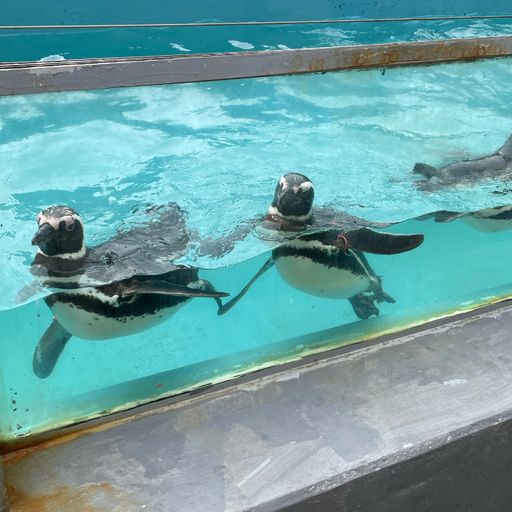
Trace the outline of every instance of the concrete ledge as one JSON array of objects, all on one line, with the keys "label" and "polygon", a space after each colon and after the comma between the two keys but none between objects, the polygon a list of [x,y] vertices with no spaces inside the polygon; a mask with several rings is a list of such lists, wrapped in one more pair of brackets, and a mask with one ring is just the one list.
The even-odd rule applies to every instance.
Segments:
[{"label": "concrete ledge", "polygon": [[457,440],[441,440],[435,449],[428,449],[410,458],[396,457],[396,463],[388,465],[386,460],[382,461],[384,468],[372,463],[366,470],[366,474],[352,479],[345,484],[291,506],[279,507],[281,511],[306,512],[319,509],[323,512],[356,511],[397,512],[435,512],[439,511],[462,512],[482,511],[505,512],[512,510],[512,489],[510,484],[512,476],[512,421],[510,413],[506,419],[502,416],[462,429]]},{"label": "concrete ledge", "polygon": [[159,511],[179,510],[187,512],[305,510],[378,512],[420,511],[503,512],[512,510],[512,392],[512,306],[507,306],[378,344],[355,347],[352,351],[325,360],[293,368],[204,395],[110,427],[104,426],[72,440],[6,456],[7,482],[13,510],[31,510],[30,503],[43,504],[55,512],[72,510]]}]

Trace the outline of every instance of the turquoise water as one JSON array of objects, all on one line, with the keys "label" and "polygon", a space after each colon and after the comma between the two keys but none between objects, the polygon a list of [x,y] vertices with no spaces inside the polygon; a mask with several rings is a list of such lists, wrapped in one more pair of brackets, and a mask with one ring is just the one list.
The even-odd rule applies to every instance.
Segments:
[{"label": "turquoise water", "polygon": [[[308,353],[362,339],[436,316],[486,303],[512,293],[512,280],[508,255],[512,247],[509,231],[500,233],[480,233],[460,221],[439,225],[431,221],[412,221],[392,230],[403,232],[424,232],[426,237],[424,244],[412,252],[393,256],[369,256],[370,265],[383,277],[384,289],[398,302],[379,305],[380,317],[359,322],[347,300],[327,300],[303,294],[286,285],[274,268],[262,277],[235,308],[224,316],[218,317],[213,299],[194,299],[166,323],[137,335],[105,341],[87,341],[72,337],[50,378],[41,381],[31,372],[32,356],[35,345],[51,320],[51,313],[44,303],[38,301],[0,313],[3,326],[1,402],[9,406],[0,418],[0,430],[4,440],[25,435],[125,406],[133,405],[201,384],[210,383],[261,365],[265,366],[284,358],[296,358]],[[236,293],[262,264],[267,256],[263,255],[232,267],[202,272],[202,276],[211,280],[218,289]],[[436,364],[436,355],[431,353],[433,368]]]},{"label": "turquoise water", "polygon": [[263,26],[219,27],[78,29],[58,30],[16,30],[0,32],[0,61],[14,61],[37,60],[53,56],[69,59],[201,53],[247,51],[328,46],[367,44],[477,37],[503,36],[512,34],[512,21],[495,19],[497,20],[466,20],[370,23],[354,23],[323,25]]},{"label": "turquoise water", "polygon": [[[2,292],[0,299],[2,382],[0,402],[10,406],[0,420],[0,433],[5,438],[21,436],[139,401],[145,401],[261,364],[339,344],[509,295],[512,290],[508,260],[510,232],[479,233],[461,220],[444,224],[406,219],[438,210],[469,211],[510,204],[510,186],[505,178],[427,193],[417,189],[412,169],[416,161],[438,166],[491,153],[498,149],[512,132],[512,70],[509,59],[427,67],[339,73],[5,98],[0,99],[0,245]],[[369,256],[371,264],[384,281],[384,289],[397,300],[396,304],[382,304],[380,318],[358,322],[347,300],[325,300],[302,294],[287,286],[272,269],[229,314],[218,318],[213,300],[196,298],[167,322],[136,336],[97,342],[72,339],[50,378],[41,381],[32,374],[31,363],[34,347],[51,320],[49,309],[40,299],[17,305],[16,293],[32,280],[29,267],[34,251],[30,244],[38,210],[55,202],[75,207],[85,220],[88,245],[95,245],[137,220],[134,207],[175,201],[188,211],[188,226],[202,238],[223,236],[244,221],[266,211],[279,176],[294,169],[308,175],[315,184],[316,204],[335,207],[374,221],[405,221],[390,229],[395,232],[425,232],[425,243],[413,252],[394,256]],[[235,294],[261,265],[270,246],[256,236],[250,236],[222,258],[199,257],[193,246],[182,261],[203,268],[201,274],[221,290]]]}]

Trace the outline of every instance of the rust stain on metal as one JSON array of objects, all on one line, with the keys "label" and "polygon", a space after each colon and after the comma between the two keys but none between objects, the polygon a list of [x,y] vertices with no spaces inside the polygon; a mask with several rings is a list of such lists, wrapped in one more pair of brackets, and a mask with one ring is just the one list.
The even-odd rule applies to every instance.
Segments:
[{"label": "rust stain on metal", "polygon": [[381,63],[384,64],[389,64],[397,62],[400,58],[400,53],[397,48],[393,50],[383,52],[381,56]]},{"label": "rust stain on metal", "polygon": [[325,59],[323,58],[313,58],[309,63],[308,70],[314,72],[323,71],[325,68],[326,70]]},{"label": "rust stain on metal", "polygon": [[[364,45],[281,50],[184,55],[164,55],[158,56],[71,60],[55,62],[34,62],[0,63],[0,96],[70,90],[97,89],[113,87],[140,86],[233,79],[370,68],[386,66],[430,65],[436,63],[464,61],[485,58],[512,56],[512,35],[497,37],[471,38],[413,42],[407,42]],[[34,81],[34,75],[44,75],[47,83]]]},{"label": "rust stain on metal", "polygon": [[326,65],[322,70],[368,68],[382,66],[392,66],[439,63],[453,61],[461,61],[489,57],[509,56],[512,52],[505,47],[498,44],[484,43],[475,43],[475,41],[445,41],[436,43],[432,42],[414,45],[404,44],[378,45],[358,48],[347,52],[337,51],[333,66]]},{"label": "rust stain on metal", "polygon": [[301,55],[296,55],[291,59],[290,64],[290,71],[293,72],[302,72],[304,67],[303,60]]},{"label": "rust stain on metal", "polygon": [[[125,495],[106,481],[99,483],[89,484],[73,488],[61,485],[52,487],[49,493],[42,495],[30,495],[19,489],[16,485],[7,484],[7,492],[10,505],[10,512],[108,512],[112,512],[115,510],[127,510],[121,502],[126,502]],[[108,501],[110,504],[115,503],[115,507],[109,506],[108,509],[93,505],[93,500],[99,496],[102,498],[102,501]]]},{"label": "rust stain on metal", "polygon": [[[6,451],[12,448],[12,444],[6,444],[2,458],[6,465],[18,463],[26,457],[35,452],[70,442],[85,435],[106,430],[133,420],[138,413],[126,414],[126,417],[114,419],[109,418],[107,422],[96,424],[89,424],[67,427],[76,430],[65,432],[59,429],[47,435],[52,436],[43,441],[37,437],[34,440],[29,437],[22,441],[32,444],[26,445],[22,445],[14,451]],[[2,451],[3,446],[0,446],[0,454]]]},{"label": "rust stain on metal", "polygon": [[355,64],[358,66],[362,66],[366,64],[367,57],[366,54],[362,53],[360,53],[355,59]]}]

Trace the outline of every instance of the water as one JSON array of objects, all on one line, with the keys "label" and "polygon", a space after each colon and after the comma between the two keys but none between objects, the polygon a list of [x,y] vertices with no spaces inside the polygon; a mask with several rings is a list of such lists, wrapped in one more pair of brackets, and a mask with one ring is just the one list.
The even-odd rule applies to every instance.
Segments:
[{"label": "water", "polygon": [[19,61],[44,59],[53,55],[69,59],[158,55],[265,50],[295,48],[309,48],[323,46],[352,45],[476,37],[506,36],[512,34],[512,24],[510,20],[474,20],[465,20],[367,23],[353,23],[325,25],[266,26],[169,28],[134,28],[4,31],[0,32],[0,61]]},{"label": "water", "polygon": [[[349,342],[507,296],[512,291],[507,257],[511,244],[508,231],[489,233],[477,231],[461,219],[447,224],[407,219],[438,210],[470,211],[512,203],[506,178],[427,193],[417,189],[412,169],[417,161],[437,166],[495,152],[512,132],[510,60],[502,60],[438,66],[353,72],[154,87],[4,98],[0,99],[0,190],[1,320],[3,328],[0,402],[9,406],[0,423],[2,439],[24,435],[209,382],[262,365]],[[40,209],[54,203],[69,204],[83,214],[89,246],[102,242],[139,219],[134,207],[175,201],[188,211],[188,226],[202,238],[223,236],[242,222],[267,211],[278,176],[295,169],[309,176],[315,184],[317,205],[328,205],[376,221],[403,221],[390,231],[425,233],[425,243],[413,252],[391,256],[368,256],[376,272],[383,276],[385,291],[396,299],[396,304],[382,304],[380,317],[359,322],[346,300],[325,300],[306,295],[287,286],[273,269],[266,274],[228,315],[217,317],[212,299],[194,299],[167,322],[136,336],[96,342],[72,339],[50,378],[42,381],[33,375],[31,365],[34,346],[51,321],[51,313],[42,300],[28,300],[22,307],[15,301],[18,291],[33,280],[28,268],[35,250],[29,244],[36,228],[35,217]],[[201,274],[221,290],[235,294],[264,262],[269,244],[251,235],[222,258],[200,257],[192,248],[183,261],[202,268]]]},{"label": "water", "polygon": [[[51,321],[51,313],[44,303],[38,301],[2,313],[3,336],[2,353],[2,403],[8,404],[8,411],[2,415],[0,427],[4,440],[95,415],[103,411],[132,405],[203,383],[213,382],[249,369],[376,335],[458,310],[463,310],[511,294],[512,284],[508,255],[512,247],[510,232],[480,233],[460,220],[445,224],[437,224],[432,221],[410,221],[391,231],[426,233],[424,245],[411,252],[392,256],[369,256],[371,266],[383,277],[384,289],[398,302],[379,305],[380,317],[359,322],[347,300],[328,300],[307,295],[290,288],[273,269],[261,278],[235,308],[224,316],[218,317],[213,299],[194,299],[166,323],[138,335],[103,341],[89,341],[73,338],[64,351],[53,374],[43,381],[32,373],[32,354],[37,341]],[[263,255],[232,267],[202,272],[220,290],[236,293],[264,262]]]}]

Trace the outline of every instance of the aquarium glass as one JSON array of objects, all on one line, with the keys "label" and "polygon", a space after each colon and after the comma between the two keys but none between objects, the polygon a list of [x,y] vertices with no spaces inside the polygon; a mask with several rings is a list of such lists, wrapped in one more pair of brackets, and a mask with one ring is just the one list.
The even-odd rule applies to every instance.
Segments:
[{"label": "aquarium glass", "polygon": [[233,26],[122,28],[56,29],[0,30],[0,61],[58,60],[71,59],[162,55],[189,55],[194,53],[258,51],[386,43],[481,37],[503,36],[512,35],[512,20],[505,19],[470,19],[363,23],[356,21],[340,24],[313,24],[254,26]]},{"label": "aquarium glass", "polygon": [[[511,203],[508,162],[490,178],[485,171],[449,182],[412,173],[415,164],[422,163],[438,169],[454,163],[491,155],[504,145],[512,130],[512,67],[509,58],[466,63],[190,84],[5,97],[0,99],[0,281],[0,324],[2,328],[0,348],[0,438],[5,442],[130,407],[292,359],[369,338],[508,297],[512,291],[509,256],[512,245],[506,207]],[[369,221],[390,223],[376,231],[394,233],[422,233],[426,240],[417,248],[397,255],[365,253],[374,272],[382,278],[383,288],[396,302],[376,304],[381,314],[360,321],[347,299],[327,299],[309,295],[289,286],[274,267],[263,275],[232,310],[220,317],[213,298],[196,297],[163,323],[135,335],[97,341],[71,337],[50,376],[43,379],[33,374],[33,351],[53,319],[43,297],[56,290],[34,287],[30,266],[36,250],[31,244],[38,212],[51,204],[65,204],[79,211],[85,224],[87,246],[93,247],[150,222],[153,210],[176,203],[185,211],[190,241],[173,263],[193,267],[218,290],[236,295],[283,241],[258,230],[258,217],[266,213],[281,175],[293,171],[308,175],[315,187],[315,205],[342,211]],[[244,234],[218,252],[207,250],[241,230]]]}]

